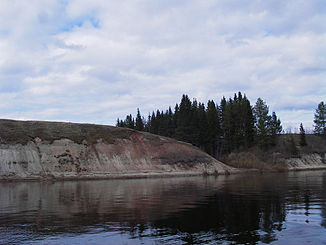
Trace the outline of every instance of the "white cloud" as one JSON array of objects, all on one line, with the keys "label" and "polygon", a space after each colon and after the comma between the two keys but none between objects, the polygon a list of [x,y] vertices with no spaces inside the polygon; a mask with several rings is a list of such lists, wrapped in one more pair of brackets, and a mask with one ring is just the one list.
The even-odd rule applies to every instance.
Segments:
[{"label": "white cloud", "polygon": [[211,98],[218,102],[223,95],[227,97],[238,91],[246,93],[253,105],[258,97],[262,97],[280,116],[284,125],[297,125],[301,122],[311,127],[315,106],[326,97],[325,77],[326,71],[326,6],[324,1],[235,1],[229,0],[221,1],[150,1],[146,0],[128,1],[81,0],[61,1],[48,0],[20,1],[2,0],[0,11],[0,99],[4,101],[0,107],[0,117],[48,120],[78,121],[114,124],[116,119],[135,112],[138,106],[144,114],[156,109],[166,109],[170,104],[173,108],[184,92],[204,102]]}]

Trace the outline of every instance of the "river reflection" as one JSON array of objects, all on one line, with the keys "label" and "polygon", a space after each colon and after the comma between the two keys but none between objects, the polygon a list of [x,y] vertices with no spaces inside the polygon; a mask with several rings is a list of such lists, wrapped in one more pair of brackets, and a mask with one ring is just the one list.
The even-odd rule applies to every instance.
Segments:
[{"label": "river reflection", "polygon": [[0,244],[197,244],[257,244],[261,243],[282,244],[326,244],[326,171],[321,171],[274,174],[236,175],[212,177],[193,177],[149,179],[113,180],[46,182],[22,182],[0,183]]}]

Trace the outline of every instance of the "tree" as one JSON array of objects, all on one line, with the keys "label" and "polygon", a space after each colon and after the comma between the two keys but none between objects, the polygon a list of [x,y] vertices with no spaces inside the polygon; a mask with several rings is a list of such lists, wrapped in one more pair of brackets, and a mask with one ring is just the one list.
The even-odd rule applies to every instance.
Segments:
[{"label": "tree", "polygon": [[144,129],[144,123],[140,113],[139,108],[137,108],[137,113],[136,120],[135,129],[139,131],[143,131]]},{"label": "tree", "polygon": [[125,121],[125,123],[124,123],[126,127],[133,129],[134,129],[135,125],[135,122],[131,114],[129,115],[127,115]]},{"label": "tree", "polygon": [[269,127],[271,119],[271,117],[267,114],[269,113],[269,109],[265,102],[260,98],[258,98],[254,108],[254,113],[256,120],[256,128],[257,142],[260,147],[266,149],[270,143],[269,138]]},{"label": "tree", "polygon": [[234,125],[235,121],[234,114],[234,104],[232,99],[230,97],[228,101],[223,97],[220,104],[222,121],[221,123],[223,134],[223,151],[226,152],[230,152],[235,148],[234,141]]},{"label": "tree", "polygon": [[314,132],[319,135],[320,135],[324,134],[326,137],[326,106],[324,102],[323,101],[319,103],[315,113],[314,116],[314,124],[315,122],[314,128],[315,126]]},{"label": "tree", "polygon": [[125,127],[124,121],[119,119],[119,117],[117,120],[116,127]]},{"label": "tree", "polygon": [[223,139],[223,147],[225,152],[230,152],[235,149],[237,150],[250,147],[253,143],[254,129],[255,117],[254,119],[252,108],[248,99],[239,92],[238,94],[234,94],[233,100],[231,97],[227,102],[223,96],[220,107],[221,109],[221,124]]},{"label": "tree", "polygon": [[240,134],[241,140],[240,138],[241,146],[242,146],[246,148],[250,147],[253,143],[254,139],[255,118],[254,118],[252,106],[251,107],[250,103],[245,94],[242,98],[240,91],[238,96],[239,100],[239,109],[240,107],[239,114],[239,118],[238,116],[240,130]]},{"label": "tree", "polygon": [[300,146],[306,146],[307,144],[305,135],[305,131],[303,127],[303,126],[302,122],[300,125],[300,143],[299,141]]},{"label": "tree", "polygon": [[176,139],[184,141],[191,143],[192,133],[191,123],[192,121],[192,104],[188,96],[183,94],[182,98],[177,114],[177,127],[175,133]]},{"label": "tree", "polygon": [[280,119],[278,119],[275,112],[273,112],[271,117],[270,120],[269,125],[269,129],[271,137],[271,144],[274,145],[276,144],[276,135],[280,134],[282,132],[282,128]]},{"label": "tree", "polygon": [[199,147],[207,152],[208,152],[208,133],[209,135],[208,129],[207,112],[206,114],[205,106],[203,103],[199,103],[197,111],[197,124],[198,138],[198,142],[197,142]]},{"label": "tree", "polygon": [[207,116],[207,131],[208,135],[207,144],[207,152],[211,155],[215,157],[217,156],[217,153],[218,141],[221,135],[220,115],[219,111],[218,106],[216,106],[213,100],[209,100],[207,106],[206,114]]},{"label": "tree", "polygon": [[167,128],[167,135],[165,136],[170,137],[174,137],[175,131],[175,127],[176,127],[174,119],[173,114],[171,107],[170,106],[167,112],[167,119],[168,123]]}]

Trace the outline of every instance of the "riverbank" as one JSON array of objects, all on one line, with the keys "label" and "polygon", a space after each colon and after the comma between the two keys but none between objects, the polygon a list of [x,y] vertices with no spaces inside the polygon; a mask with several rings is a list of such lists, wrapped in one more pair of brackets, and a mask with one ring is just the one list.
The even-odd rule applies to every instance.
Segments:
[{"label": "riverbank", "polygon": [[236,168],[255,168],[261,171],[294,171],[303,170],[326,169],[326,139],[320,136],[314,135],[306,135],[307,145],[303,146],[299,144],[300,140],[300,136],[296,134],[286,134],[282,135],[278,135],[276,144],[267,149],[263,150],[256,146],[243,151],[233,152],[222,157],[221,161]]},{"label": "riverbank", "polygon": [[260,172],[255,169],[233,169],[229,170],[222,170],[211,172],[194,171],[172,172],[148,172],[126,173],[113,174],[111,173],[87,174],[79,175],[69,174],[65,174],[58,176],[53,175],[43,176],[37,176],[39,175],[23,177],[11,176],[7,176],[0,179],[0,182],[17,181],[44,181],[83,180],[101,180],[108,179],[106,180],[115,179],[133,179],[156,178],[163,178],[180,177],[203,176],[226,176],[232,174],[249,173]]},{"label": "riverbank", "polygon": [[100,125],[68,123],[0,120],[0,179],[7,180],[18,179],[22,180],[33,179],[73,179],[116,178],[136,178],[140,177],[197,175],[213,173],[221,174],[236,171],[233,167],[228,166],[213,158],[196,147],[189,144],[164,137],[124,128]]},{"label": "riverbank", "polygon": [[313,154],[305,154],[297,158],[292,158],[287,160],[287,165],[289,170],[292,171],[309,170],[313,170],[326,169],[326,166],[325,155],[315,153]]},{"label": "riverbank", "polygon": [[51,122],[0,120],[0,181],[27,180],[50,180],[95,179],[158,178],[181,176],[210,175],[226,175],[247,172],[275,172],[322,169],[326,169],[326,146],[324,139],[311,135],[307,136],[308,145],[304,147],[296,145],[295,155],[290,147],[291,137],[297,142],[296,135],[281,135],[276,145],[267,151],[262,151],[256,147],[242,152],[233,152],[219,161],[213,158],[196,147],[189,144],[164,137],[134,130],[101,125]]}]

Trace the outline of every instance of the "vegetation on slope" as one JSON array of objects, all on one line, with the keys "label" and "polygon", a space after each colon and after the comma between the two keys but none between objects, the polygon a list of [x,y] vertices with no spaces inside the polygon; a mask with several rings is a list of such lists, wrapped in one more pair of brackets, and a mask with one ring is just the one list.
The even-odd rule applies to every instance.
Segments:
[{"label": "vegetation on slope", "polygon": [[128,138],[132,130],[123,129],[111,126],[98,125],[56,122],[25,121],[5,120],[0,120],[0,143],[11,144],[27,144],[28,141],[33,140],[38,137],[46,141],[52,142],[55,140],[66,138],[78,143],[82,143],[84,139],[89,143],[95,143],[99,138],[109,143],[113,143],[115,139],[121,139]]},{"label": "vegetation on slope", "polygon": [[221,160],[229,165],[239,168],[255,168],[263,170],[275,170],[282,171],[286,170],[286,160],[292,158],[301,158],[302,155],[315,153],[319,154],[324,158],[326,151],[326,139],[317,135],[313,135],[311,134],[305,135],[306,141],[306,145],[301,145],[300,143],[302,135],[298,134],[283,134],[277,136],[276,144],[266,150],[262,150],[262,149],[256,146],[250,148],[245,151],[239,151],[230,153],[223,156]]},{"label": "vegetation on slope", "polygon": [[158,110],[150,115],[146,120],[141,115],[139,109],[135,120],[131,115],[127,115],[125,120],[118,119],[117,126],[122,127],[126,127],[174,138],[183,141],[187,142],[199,147],[214,157],[219,158],[223,155],[236,151],[250,148],[255,145],[259,145],[260,148],[266,149],[270,146],[275,144],[275,136],[282,132],[281,122],[274,111],[271,115],[269,109],[265,102],[259,98],[254,106],[252,106],[246,96],[239,93],[232,98],[227,99],[223,97],[219,105],[212,100],[208,101],[207,106],[204,104],[195,100],[191,101],[187,95],[183,95],[180,104],[175,106],[174,113],[171,107],[164,112]]},{"label": "vegetation on slope", "polygon": [[326,126],[326,107],[323,101],[319,104],[315,114],[315,135],[306,135],[302,123],[300,126],[300,135],[289,134],[289,135],[282,134],[282,129],[281,122],[274,111],[270,114],[268,105],[259,97],[254,106],[252,106],[246,96],[240,92],[227,100],[223,97],[219,105],[212,100],[208,101],[207,106],[204,104],[195,100],[191,102],[187,95],[183,95],[179,106],[177,103],[173,112],[170,106],[165,112],[157,110],[150,115],[145,119],[140,113],[138,108],[135,120],[131,114],[127,115],[125,120],[117,120],[117,127],[126,127],[149,132],[174,138],[187,142],[199,147],[214,157],[236,167],[257,168],[263,169],[268,168],[283,169],[285,160],[292,157],[300,157],[301,154],[308,153],[322,153],[326,152],[325,146]]}]

